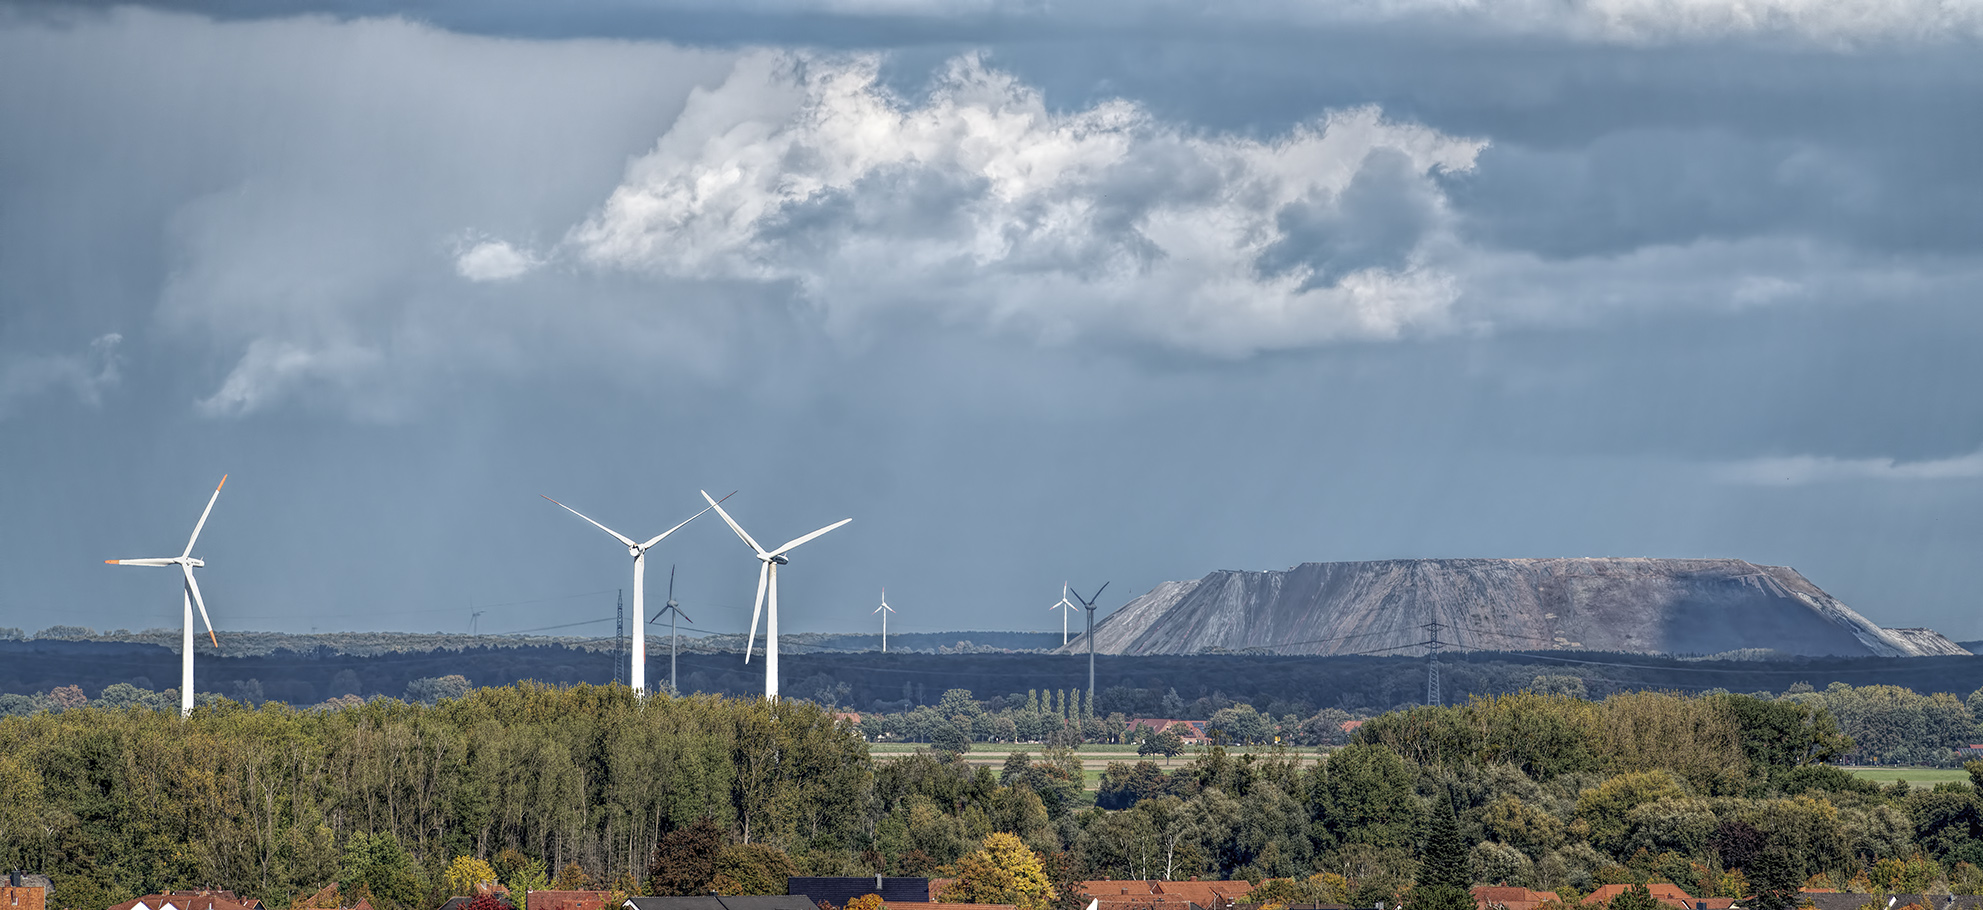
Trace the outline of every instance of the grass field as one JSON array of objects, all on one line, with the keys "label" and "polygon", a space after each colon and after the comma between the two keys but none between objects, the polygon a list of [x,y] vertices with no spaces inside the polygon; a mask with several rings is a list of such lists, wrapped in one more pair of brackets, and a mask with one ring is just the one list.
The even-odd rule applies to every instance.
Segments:
[{"label": "grass field", "polygon": [[1965,770],[1957,769],[1908,768],[1903,767],[1852,767],[1847,769],[1856,777],[1887,785],[1898,780],[1907,780],[1911,786],[1930,786],[1946,782],[1969,782],[1969,775]]},{"label": "grass field", "polygon": [[[1001,758],[1014,751],[1023,751],[1036,756],[1045,751],[1048,747],[1039,743],[1010,744],[1006,743],[973,743],[967,757],[985,754],[996,754]],[[1085,758],[1091,754],[1127,755],[1133,757],[1137,755],[1135,745],[1083,744],[1075,750]],[[888,743],[871,743],[869,747],[873,754],[911,753],[927,748],[927,744],[921,743],[892,742]],[[1185,758],[1195,750],[1188,749],[1178,760]]]}]

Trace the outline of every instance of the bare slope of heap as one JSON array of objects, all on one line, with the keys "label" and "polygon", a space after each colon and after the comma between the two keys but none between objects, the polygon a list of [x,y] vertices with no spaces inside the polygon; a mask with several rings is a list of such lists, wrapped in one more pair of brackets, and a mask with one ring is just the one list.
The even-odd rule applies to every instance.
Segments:
[{"label": "bare slope of heap", "polygon": [[[1429,623],[1440,623],[1439,640],[1456,647],[1499,651],[1574,650],[1705,655],[1759,648],[1794,655],[1917,656],[1969,653],[1931,629],[1883,629],[1821,590],[1792,568],[1720,559],[1561,558],[1557,559],[1425,559],[1303,564],[1284,571],[1214,571],[1198,581],[1167,582],[1112,613],[1096,626],[1096,651],[1111,654],[1178,654],[1255,649],[1282,654],[1423,654]],[[1084,653],[1088,642],[1081,636],[1063,650]]]}]

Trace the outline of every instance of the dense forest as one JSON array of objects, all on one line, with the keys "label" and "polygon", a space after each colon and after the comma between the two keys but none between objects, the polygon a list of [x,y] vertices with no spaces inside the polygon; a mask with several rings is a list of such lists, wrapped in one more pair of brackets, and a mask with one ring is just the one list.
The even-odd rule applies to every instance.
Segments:
[{"label": "dense forest", "polygon": [[[1227,704],[1246,703],[1277,716],[1333,708],[1364,716],[1418,703],[1424,699],[1426,666],[1423,658],[1374,656],[1296,657],[1210,655],[1098,657],[1098,712],[1203,720]],[[1539,676],[1576,677],[1583,693],[1595,697],[1638,690],[1782,692],[1800,683],[1823,689],[1835,681],[1858,687],[1879,684],[1962,697],[1983,686],[1983,657],[1691,660],[1648,655],[1540,652],[1453,654],[1441,660],[1447,700],[1521,692]],[[306,708],[349,696],[406,698],[408,687],[421,680],[459,674],[476,686],[502,686],[524,681],[563,685],[611,683],[625,666],[611,651],[561,644],[516,646],[489,635],[475,646],[353,654],[325,646],[303,652],[278,649],[257,654],[212,653],[204,639],[199,640],[199,690],[254,705],[268,699]],[[1087,657],[1033,653],[971,653],[972,641],[947,644],[953,653],[813,653],[784,655],[783,692],[846,710],[895,712],[935,705],[946,691],[965,688],[987,698],[1040,689],[1086,688]],[[58,639],[42,636],[12,640],[0,635],[0,694],[31,696],[73,685],[91,697],[118,683],[159,692],[179,681],[179,660],[173,649],[139,642]],[[678,671],[683,692],[747,697],[763,690],[762,668],[736,652],[682,654]],[[648,678],[658,685],[668,677],[666,646],[649,652]],[[1174,690],[1183,705],[1165,705],[1164,696]]]},{"label": "dense forest", "polygon": [[[1055,879],[1222,877],[1276,880],[1265,894],[1367,905],[1411,887],[1432,827],[1447,812],[1467,845],[1466,877],[1581,893],[1606,882],[1673,882],[1700,896],[1737,895],[1809,880],[1862,891],[1983,890],[1983,802],[1968,782],[1923,789],[1873,785],[1825,763],[1860,748],[1839,728],[1831,706],[1878,712],[1889,692],[1845,687],[1766,698],[1735,694],[1620,693],[1601,700],[1528,692],[1384,714],[1366,721],[1345,746],[1322,750],[1233,744],[1170,762],[1109,763],[1091,796],[1081,755],[1063,742],[974,767],[950,747],[891,758],[872,756],[859,728],[811,702],[656,696],[639,702],[622,686],[522,686],[468,690],[430,706],[380,698],[317,711],[214,700],[186,720],[136,703],[117,709],[85,706],[0,719],[0,864],[50,872],[60,906],[90,910],[157,888],[220,886],[285,907],[333,882],[387,910],[427,910],[454,890],[451,871],[487,861],[520,884],[591,881],[631,892],[705,887],[671,878],[661,856],[704,855],[730,886],[772,888],[782,874],[946,874],[1007,833],[1044,858]],[[988,706],[948,693],[960,715]]]}]

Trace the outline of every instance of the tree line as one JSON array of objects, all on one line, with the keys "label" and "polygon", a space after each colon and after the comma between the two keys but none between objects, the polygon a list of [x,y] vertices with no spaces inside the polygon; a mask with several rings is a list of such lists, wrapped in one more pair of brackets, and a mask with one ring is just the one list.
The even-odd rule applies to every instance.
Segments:
[{"label": "tree line", "polygon": [[[1365,717],[1419,702],[1425,694],[1425,663],[1417,657],[1339,656],[1209,655],[1101,656],[1097,662],[1097,714],[1208,720],[1218,711],[1243,703],[1277,718],[1334,709]],[[343,697],[400,697],[414,681],[460,674],[475,686],[502,686],[528,680],[553,685],[608,684],[626,667],[610,647],[553,645],[487,647],[497,636],[435,636],[437,640],[484,644],[363,654],[344,653],[328,647],[237,654],[231,647],[217,652],[198,640],[200,692],[256,703],[265,698],[305,708]],[[1796,683],[1900,686],[1916,692],[1964,695],[1983,686],[1983,662],[1969,657],[1901,658],[1818,658],[1698,661],[1656,656],[1553,652],[1549,654],[1447,654],[1441,659],[1444,689],[1454,701],[1532,689],[1537,676],[1551,676],[1592,698],[1639,690],[1783,691]],[[1085,689],[1087,656],[1032,653],[898,653],[787,654],[784,693],[849,711],[897,713],[936,705],[946,691],[961,688],[1010,703],[1030,690]],[[0,635],[0,693],[30,696],[73,684],[92,696],[117,683],[154,691],[178,682],[180,661],[172,648],[134,642],[41,638],[7,641]],[[747,697],[763,689],[762,669],[745,665],[740,653],[684,653],[679,660],[682,692]],[[665,677],[663,661],[650,663],[648,679]]]},{"label": "tree line", "polygon": [[[936,704],[892,713],[862,714],[858,728],[872,740],[919,742],[950,752],[967,752],[973,743],[1126,744],[1149,740],[1150,729],[1135,725],[1142,716],[1102,712],[1112,701],[1108,692],[1093,700],[1079,690],[1034,690],[979,701],[966,689],[945,691]],[[1751,700],[1800,705],[1826,713],[1851,742],[1838,756],[1844,763],[1956,767],[1977,756],[1967,746],[1983,743],[1983,688],[1961,699],[1950,693],[1923,694],[1891,685],[1853,686],[1840,682],[1820,691],[1805,683],[1792,684],[1783,694],[1752,693]],[[1350,735],[1345,728],[1364,717],[1333,707],[1307,714],[1274,712],[1285,703],[1269,704],[1265,711],[1224,697],[1207,704],[1185,703],[1172,688],[1160,700],[1161,712],[1146,716],[1167,719],[1206,719],[1205,731],[1213,743],[1236,746],[1284,745],[1325,746],[1347,743]],[[1536,675],[1521,691],[1589,700],[1583,678],[1556,674]]]},{"label": "tree line", "polygon": [[[952,874],[1037,859],[1036,910],[1068,898],[1073,881],[1094,878],[1246,878],[1262,884],[1262,900],[1319,900],[1365,906],[1420,886],[1504,882],[1579,895],[1606,883],[1672,882],[1699,896],[1781,895],[1807,882],[1858,890],[1983,892],[1983,803],[1971,784],[1875,786],[1829,764],[1862,750],[1840,718],[1907,711],[1908,697],[1869,686],[1769,696],[1627,692],[1599,700],[1536,690],[1372,716],[1341,747],[1210,747],[1179,763],[1110,762],[1091,795],[1083,758],[1066,738],[977,766],[950,748],[878,759],[855,726],[817,703],[655,695],[639,701],[625,687],[524,685],[441,695],[432,706],[383,698],[312,710],[211,700],[184,722],[168,709],[84,705],[0,720],[0,864],[50,872],[58,906],[91,910],[149,891],[215,886],[291,908],[333,884],[386,910],[430,910],[468,881],[491,877],[526,888],[586,882],[628,893],[699,893],[708,888],[779,893],[786,875]],[[1930,733],[1962,700],[1913,695],[1929,707],[1868,729],[1895,742]],[[1030,693],[1009,711],[1090,719],[1085,697]],[[937,703],[964,713],[968,696],[951,692]]]}]

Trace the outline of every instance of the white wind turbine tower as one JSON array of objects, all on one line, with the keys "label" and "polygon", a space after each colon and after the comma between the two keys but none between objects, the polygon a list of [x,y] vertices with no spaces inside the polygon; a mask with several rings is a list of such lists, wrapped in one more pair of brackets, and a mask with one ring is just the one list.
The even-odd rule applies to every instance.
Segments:
[{"label": "white wind turbine tower", "polygon": [[1064,582],[1063,589],[1063,596],[1059,602],[1053,605],[1048,609],[1063,611],[1063,647],[1069,642],[1068,616],[1079,607],[1068,599],[1068,584]]},{"label": "white wind turbine tower", "polygon": [[886,654],[886,630],[888,614],[897,612],[885,602],[885,587],[882,591],[882,602],[873,612],[881,615],[881,652]]},{"label": "white wind turbine tower", "polygon": [[769,609],[767,626],[766,673],[766,699],[775,701],[778,696],[778,612],[777,567],[788,563],[787,553],[799,546],[850,522],[851,518],[842,520],[795,539],[773,550],[765,550],[733,520],[707,492],[703,491],[703,496],[761,562],[757,592],[754,604],[750,637],[747,641],[746,664],[754,646],[759,616],[769,591]]},{"label": "white wind turbine tower", "polygon": [[677,619],[692,625],[694,621],[679,609],[679,604],[672,596],[675,574],[675,567],[671,565],[668,594],[664,607],[651,622],[657,622],[662,614],[671,614],[671,642],[670,681],[669,690],[671,695],[676,696],[680,695],[677,683],[677,661],[679,637],[676,623]]},{"label": "white wind turbine tower", "polygon": [[192,570],[204,566],[203,560],[191,557],[190,553],[226,480],[223,475],[193,531],[181,556],[173,558],[149,558],[114,560],[106,560],[106,564],[160,567],[176,565],[181,568],[184,580],[183,591],[183,613],[181,711],[182,717],[190,716],[194,703],[194,640],[193,611],[196,604],[217,649],[218,643]]},{"label": "white wind turbine tower", "polygon": [[633,629],[630,686],[637,697],[645,694],[645,649],[646,627],[643,596],[644,578],[644,556],[646,551],[708,510],[708,507],[659,535],[643,543],[639,543],[595,521],[557,500],[544,496],[548,500],[562,507],[607,533],[625,545],[634,561],[633,606]]}]

